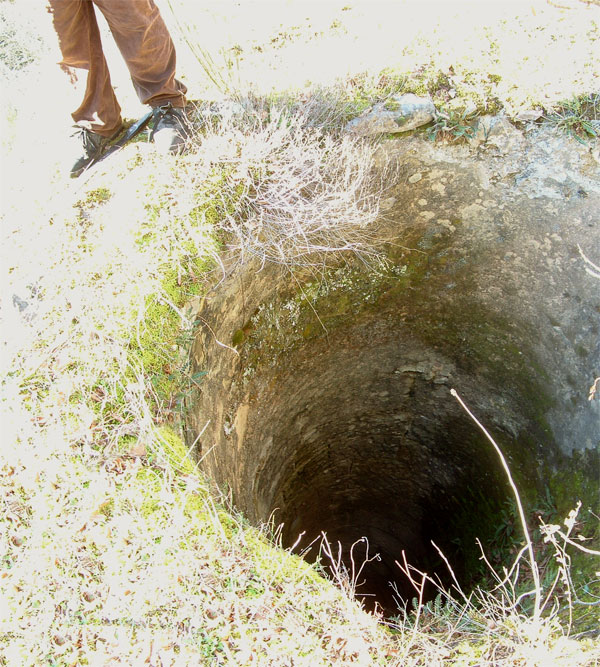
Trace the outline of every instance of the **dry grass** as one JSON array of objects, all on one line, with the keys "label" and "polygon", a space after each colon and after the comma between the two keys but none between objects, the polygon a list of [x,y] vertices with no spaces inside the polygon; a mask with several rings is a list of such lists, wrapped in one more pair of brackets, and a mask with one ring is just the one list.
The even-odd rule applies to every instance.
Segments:
[{"label": "dry grass", "polygon": [[[243,258],[247,255],[258,257],[261,261],[282,263],[292,267],[321,262],[324,254],[344,252],[372,253],[369,228],[377,218],[383,185],[391,174],[376,173],[373,167],[373,157],[376,145],[330,134],[312,126],[311,109],[287,112],[277,107],[250,109],[240,106],[238,117],[220,118],[204,137],[199,155],[218,151],[226,137],[228,153],[221,161],[222,191],[226,199],[234,194],[239,200],[239,207],[233,212],[227,212],[220,224],[231,236],[229,243]],[[223,202],[223,210],[228,211],[227,202]]]},{"label": "dry grass", "polygon": [[[375,68],[358,82],[318,88],[317,69],[308,93],[239,97],[235,103],[198,106],[201,141],[184,157],[164,162],[143,142],[132,145],[77,182],[59,174],[61,131],[71,98],[57,99],[51,41],[45,41],[38,4],[2,3],[4,111],[3,122],[2,366],[0,475],[2,486],[0,601],[0,665],[198,665],[291,665],[594,664],[596,648],[569,638],[562,617],[532,618],[500,596],[482,591],[478,601],[441,596],[438,602],[402,613],[388,630],[353,601],[354,576],[337,568],[338,589],[324,580],[314,568],[282,551],[207,491],[206,484],[177,435],[178,412],[187,386],[202,379],[189,377],[182,352],[195,326],[186,304],[203,293],[207,272],[218,265],[223,242],[266,261],[307,264],[339,250],[365,251],[381,188],[370,173],[373,145],[341,139],[335,130],[368,99],[368,81],[379,80]],[[304,67],[320,49],[352,42],[350,24],[333,24],[349,14],[330,6],[301,29],[294,19],[283,32],[276,16],[241,44],[244,66],[236,71],[227,66],[220,77],[232,85],[262,62],[265,88],[272,88],[286,58],[305,52]],[[565,553],[567,545],[557,531],[547,533]],[[40,125],[40,100],[56,102],[44,107],[44,125]],[[206,80],[187,80],[198,91]],[[137,116],[136,102],[123,104]],[[222,23],[221,8],[210,19]]]}]

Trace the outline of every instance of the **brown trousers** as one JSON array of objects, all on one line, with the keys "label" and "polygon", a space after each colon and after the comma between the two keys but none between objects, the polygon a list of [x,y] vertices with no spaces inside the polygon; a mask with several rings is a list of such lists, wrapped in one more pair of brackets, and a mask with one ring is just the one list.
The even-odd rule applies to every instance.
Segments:
[{"label": "brown trousers", "polygon": [[71,116],[77,124],[103,136],[112,136],[122,125],[121,110],[112,87],[106,60],[102,48],[100,33],[96,18],[94,4],[102,12],[129,70],[133,84],[141,102],[155,107],[171,102],[174,107],[185,107],[186,87],[175,78],[176,56],[173,43],[154,0],[48,0],[49,9],[58,38],[62,55],[61,65],[67,72],[71,68],[87,70],[87,83],[83,102]]}]

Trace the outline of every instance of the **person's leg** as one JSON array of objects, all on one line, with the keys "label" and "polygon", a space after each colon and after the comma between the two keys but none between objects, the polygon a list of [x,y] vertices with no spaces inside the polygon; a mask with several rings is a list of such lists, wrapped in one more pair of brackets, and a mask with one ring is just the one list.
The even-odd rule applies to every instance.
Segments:
[{"label": "person's leg", "polygon": [[54,27],[58,36],[62,57],[60,64],[73,77],[78,69],[87,70],[86,88],[83,101],[80,106],[72,115],[73,119],[78,126],[103,137],[111,137],[122,127],[121,110],[112,87],[107,64],[102,49],[100,35],[93,5],[89,0],[48,0],[49,10],[52,15]]},{"label": "person's leg", "polygon": [[189,132],[189,126],[184,111],[186,86],[175,78],[176,68],[176,57],[175,48],[166,26],[153,0],[93,0],[105,17],[118,47],[127,65],[136,91],[141,102],[155,108],[154,128],[151,137],[161,152],[180,152],[185,149]]},{"label": "person's leg", "polygon": [[176,108],[183,108],[186,103],[185,95],[187,87],[175,78],[176,59],[175,48],[165,24],[153,0],[92,0],[104,15],[118,47],[127,65],[136,91],[141,102],[154,107],[161,107],[169,103]]}]

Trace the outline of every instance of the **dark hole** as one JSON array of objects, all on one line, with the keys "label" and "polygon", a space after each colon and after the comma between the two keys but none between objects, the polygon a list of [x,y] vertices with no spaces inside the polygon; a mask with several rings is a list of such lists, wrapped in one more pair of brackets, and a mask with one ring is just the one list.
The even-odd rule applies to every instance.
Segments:
[{"label": "dark hole", "polygon": [[[454,423],[438,424],[439,432],[429,434],[441,440],[410,441],[397,435],[395,424],[378,424],[378,431],[368,430],[329,441],[312,460],[297,465],[289,478],[283,481],[277,495],[277,521],[283,523],[283,543],[287,548],[296,543],[300,534],[304,533],[295,550],[301,553],[315,540],[304,556],[309,560],[320,558],[327,572],[332,564],[322,548],[320,537],[325,533],[334,558],[341,546],[342,561],[350,579],[355,579],[357,595],[369,610],[378,605],[388,617],[397,614],[399,607],[417,597],[417,591],[396,563],[406,562],[436,579],[445,587],[452,586],[450,572],[434,543],[448,560],[461,587],[467,588],[483,576],[477,537],[486,545],[492,540],[506,486],[498,475],[499,470],[485,450],[485,443],[466,420],[457,419]],[[346,458],[342,454],[336,465],[330,467],[325,461],[329,449],[353,453]],[[425,587],[425,601],[435,597],[437,590],[432,584]],[[438,452],[427,461],[428,451]]]},{"label": "dark hole", "polygon": [[[388,617],[398,613],[398,605],[409,603],[418,594],[397,565],[405,554],[407,562],[450,586],[449,571],[432,544],[433,540],[449,561],[460,584],[466,588],[482,575],[478,537],[485,545],[493,538],[501,505],[507,497],[501,466],[488,442],[451,397],[444,373],[431,370],[427,363],[397,363],[397,346],[374,348],[357,358],[353,350],[338,349],[323,359],[313,354],[263,384],[256,397],[260,400],[260,418],[248,432],[249,454],[263,460],[252,481],[255,502],[264,521],[275,510],[275,523],[283,523],[283,544],[289,548],[304,534],[294,549],[310,561],[320,557],[319,537],[325,532],[335,556],[341,544],[344,565],[350,574],[357,573],[367,556],[379,556],[365,565],[357,579],[356,595],[372,610],[377,604]],[[426,599],[436,595],[434,586],[426,588]],[[328,563],[321,552],[321,561],[327,570]]]}]

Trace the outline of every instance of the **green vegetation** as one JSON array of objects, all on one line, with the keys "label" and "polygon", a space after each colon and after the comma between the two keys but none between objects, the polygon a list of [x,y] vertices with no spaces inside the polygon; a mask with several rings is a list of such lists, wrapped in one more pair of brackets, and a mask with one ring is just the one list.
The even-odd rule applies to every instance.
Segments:
[{"label": "green vegetation", "polygon": [[575,97],[570,100],[562,102],[545,117],[547,121],[559,128],[585,145],[591,140],[600,136],[600,92],[595,94],[583,95]]},{"label": "green vegetation", "polygon": [[439,137],[447,137],[454,141],[472,139],[476,131],[473,121],[477,114],[471,109],[466,109],[459,112],[447,112],[442,109],[438,109],[435,119],[428,131],[429,138],[433,140]]},{"label": "green vegetation", "polygon": [[[8,177],[3,207],[3,332],[1,481],[2,485],[0,665],[153,664],[361,665],[498,664],[593,664],[598,651],[589,639],[568,637],[562,611],[534,624],[514,596],[500,599],[483,591],[478,602],[456,601],[442,593],[431,603],[403,613],[388,627],[359,608],[339,572],[340,589],[321,577],[320,570],[279,549],[269,530],[250,526],[222,499],[216,499],[180,436],[180,418],[188,392],[202,383],[202,372],[190,374],[186,349],[198,325],[189,302],[200,299],[222,273],[221,251],[310,265],[310,249],[326,240],[325,253],[361,249],[360,225],[374,217],[378,206],[368,176],[373,149],[339,139],[338,129],[352,116],[398,92],[427,92],[450,109],[438,132],[466,136],[464,110],[471,101],[481,114],[502,108],[511,113],[540,103],[550,121],[586,140],[597,135],[597,98],[588,95],[598,38],[597,14],[585,15],[586,30],[569,43],[576,16],[548,9],[533,28],[524,15],[491,27],[481,48],[479,27],[452,64],[447,62],[449,32],[439,40],[420,34],[403,46],[399,66],[357,67],[351,49],[328,60],[318,46],[353,36],[355,8],[340,6],[335,16],[293,21],[284,29],[264,20],[262,37],[249,29],[248,16],[225,16],[240,31],[228,45],[216,45],[203,71],[182,47],[181,68],[195,97],[211,98],[206,67],[235,93],[238,107],[197,105],[198,141],[187,155],[166,162],[152,153],[145,142],[136,142],[76,182],[60,175],[55,115],[68,120],[69,102],[42,85],[52,64],[53,35],[42,31],[38,4],[0,3],[0,58],[7,99],[1,119]],[[208,28],[192,30],[204,17],[196,3],[172,2],[188,38],[201,44]],[[549,87],[545,45],[553,30],[561,48],[560,59],[576,68]],[[502,41],[507,33],[521,36],[524,26],[535,39],[537,56],[521,62]],[[300,45],[323,66],[304,72],[291,92],[277,78],[289,76]],[[566,578],[565,551],[572,548],[557,531],[547,533],[555,569],[548,568],[550,587],[556,572]],[[573,499],[558,477],[550,485],[558,522]],[[336,73],[337,83],[318,79],[332,60],[351,64],[353,71]],[[594,561],[586,554],[573,560],[574,576],[594,577]],[[516,541],[508,512],[498,530],[498,543]],[[583,477],[577,489],[587,506],[593,504],[593,488]],[[308,227],[318,211],[317,223],[345,218],[346,228]],[[592,597],[561,579],[561,593]],[[308,197],[294,197],[315,181],[323,184]],[[525,68],[537,75],[533,85],[519,83]],[[592,538],[596,529],[586,514],[582,533]],[[231,344],[244,346],[249,331],[239,330]],[[140,115],[123,89],[128,116]],[[346,201],[328,197],[348,185]],[[264,90],[253,90],[257,75],[264,75]],[[297,181],[299,164],[310,182]],[[576,539],[576,525],[562,531]],[[312,246],[303,246],[308,229]],[[560,107],[562,99],[580,100]]]}]

